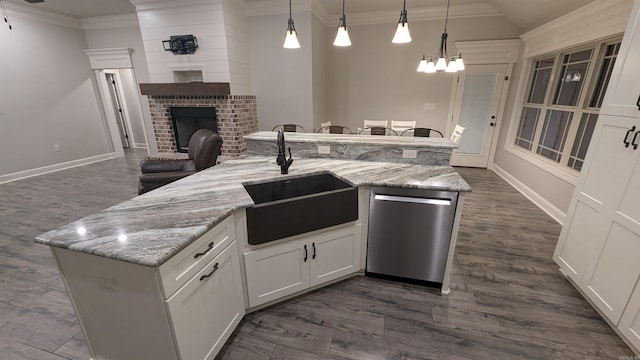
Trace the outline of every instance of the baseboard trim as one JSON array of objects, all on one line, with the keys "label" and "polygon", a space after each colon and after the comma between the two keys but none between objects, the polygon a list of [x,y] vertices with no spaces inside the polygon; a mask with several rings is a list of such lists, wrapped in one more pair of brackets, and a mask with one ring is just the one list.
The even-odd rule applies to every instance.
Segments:
[{"label": "baseboard trim", "polygon": [[0,175],[0,184],[6,183],[23,179],[72,168],[106,160],[112,159],[117,157],[115,152],[70,161],[46,166],[12,173],[3,175]]},{"label": "baseboard trim", "polygon": [[493,164],[492,170],[499,176],[512,186],[557,222],[561,225],[563,225],[567,214],[556,207],[540,195],[512,175],[496,164]]}]

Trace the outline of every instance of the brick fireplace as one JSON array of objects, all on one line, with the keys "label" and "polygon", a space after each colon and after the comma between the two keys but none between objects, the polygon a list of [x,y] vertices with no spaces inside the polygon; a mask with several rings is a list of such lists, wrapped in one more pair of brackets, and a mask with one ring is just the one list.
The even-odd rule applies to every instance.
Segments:
[{"label": "brick fireplace", "polygon": [[215,107],[216,111],[219,133],[223,139],[223,143],[221,156],[225,158],[232,158],[246,153],[247,147],[243,136],[258,131],[256,96],[250,95],[229,95],[228,84],[224,83],[187,83],[177,84],[140,84],[141,93],[148,96],[150,110],[159,153],[177,153],[171,116],[170,107]]}]

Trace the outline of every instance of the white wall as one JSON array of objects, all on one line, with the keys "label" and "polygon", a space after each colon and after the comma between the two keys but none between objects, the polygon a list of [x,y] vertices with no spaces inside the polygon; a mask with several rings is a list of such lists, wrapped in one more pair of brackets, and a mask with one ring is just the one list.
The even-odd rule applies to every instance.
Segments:
[{"label": "white wall", "polygon": [[[351,25],[349,31],[352,43],[351,47],[344,48],[332,47],[328,41],[327,94],[327,119],[334,123],[348,126],[353,130],[363,126],[363,119],[416,120],[419,127],[431,127],[445,132],[455,74],[425,74],[416,72],[418,63],[423,54],[435,56],[438,49],[444,25],[444,20],[410,21],[410,30],[413,40],[410,44],[391,44],[395,29],[395,23]],[[503,17],[499,16],[450,19],[448,27],[448,45],[450,56],[456,53],[454,41],[487,40],[515,38],[519,35],[519,29]],[[334,26],[327,28],[329,41],[332,41],[336,31]],[[425,103],[435,104],[435,110],[424,110]]]},{"label": "white wall", "polygon": [[249,59],[250,59],[248,25],[248,20],[245,11],[244,5],[237,0],[223,0],[224,23],[227,46],[229,66],[231,93],[241,95],[253,95],[250,68]]},{"label": "white wall", "polygon": [[[0,181],[37,173],[39,168],[51,169],[58,164],[108,156],[113,153],[105,120],[102,113],[88,58],[83,51],[87,45],[79,21],[56,16],[53,21],[45,16],[30,12],[28,16],[23,16],[19,6],[11,5],[8,10],[14,30],[9,30],[7,26],[0,26],[0,63],[0,135]],[[60,152],[54,151],[54,144],[60,145]],[[31,170],[29,174],[21,172]]]},{"label": "white wall", "polygon": [[313,130],[319,129],[321,123],[326,121],[327,103],[327,63],[326,59],[327,53],[327,43],[329,40],[325,25],[322,22],[313,12],[312,15],[312,82]]},{"label": "white wall", "polygon": [[292,13],[301,49],[286,49],[282,47],[287,26],[288,14],[253,16],[249,18],[251,68],[254,92],[257,100],[258,118],[260,130],[270,130],[276,125],[286,123],[294,123],[302,125],[309,133],[313,128],[312,53],[312,14],[308,11]]}]

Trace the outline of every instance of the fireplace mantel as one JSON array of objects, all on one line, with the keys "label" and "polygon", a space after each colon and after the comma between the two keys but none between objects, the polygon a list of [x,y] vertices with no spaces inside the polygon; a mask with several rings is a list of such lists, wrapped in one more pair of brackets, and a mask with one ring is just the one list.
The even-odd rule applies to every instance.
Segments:
[{"label": "fireplace mantel", "polygon": [[195,82],[193,83],[143,83],[139,84],[141,93],[142,95],[157,96],[226,96],[230,95],[230,83],[214,82]]}]

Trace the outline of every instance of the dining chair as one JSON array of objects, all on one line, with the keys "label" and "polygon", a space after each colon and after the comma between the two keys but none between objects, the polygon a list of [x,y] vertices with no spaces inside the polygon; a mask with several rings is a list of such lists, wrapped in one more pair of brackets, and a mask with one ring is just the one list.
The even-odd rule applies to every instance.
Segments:
[{"label": "dining chair", "polygon": [[320,128],[317,132],[320,133],[341,134],[352,134],[352,132],[350,128],[344,126],[336,125],[328,125],[330,126],[325,126]]},{"label": "dining chair", "polygon": [[281,129],[285,132],[306,132],[304,128],[300,125],[294,124],[281,124],[273,127],[272,131],[278,131],[276,130]]},{"label": "dining chair", "polygon": [[450,138],[450,140],[454,142],[455,144],[459,144],[461,137],[465,130],[465,127],[459,126],[461,125],[456,125],[456,126]]},{"label": "dining chair", "polygon": [[384,127],[384,128],[388,127],[388,120],[364,120],[364,128],[377,127]]},{"label": "dining chair", "polygon": [[444,138],[443,134],[439,131],[435,129],[427,128],[411,128],[403,131],[400,136],[404,136],[425,137],[432,137],[432,133],[434,132],[440,135],[441,138]]},{"label": "dining chair", "polygon": [[408,129],[410,129],[415,128],[416,124],[416,121],[410,120],[391,120],[391,128],[397,132],[402,132]]},{"label": "dining chair", "polygon": [[390,128],[374,126],[375,127],[371,127],[363,129],[358,133],[360,134],[364,134],[368,132],[371,135],[379,135],[386,136],[384,135],[397,136],[397,132]]}]

